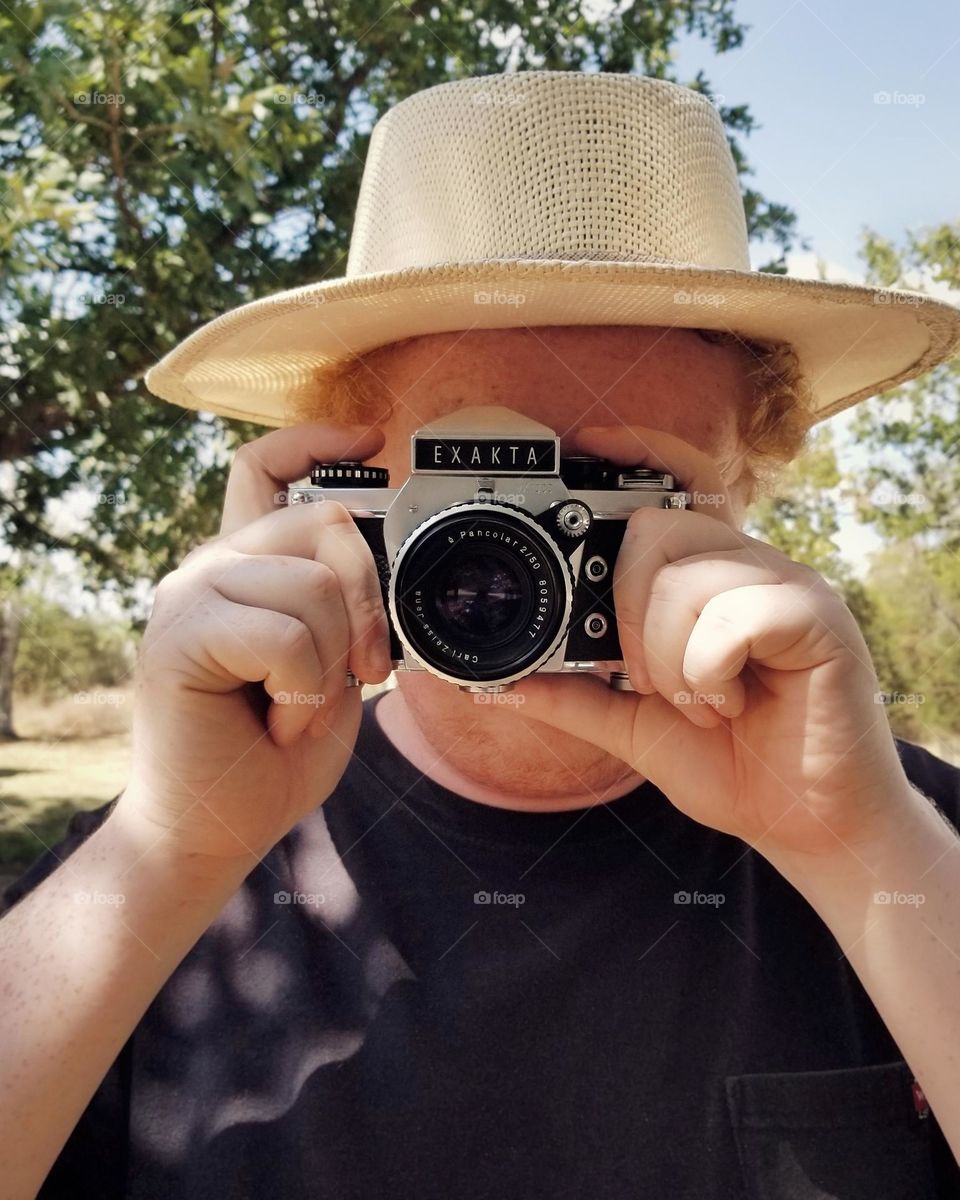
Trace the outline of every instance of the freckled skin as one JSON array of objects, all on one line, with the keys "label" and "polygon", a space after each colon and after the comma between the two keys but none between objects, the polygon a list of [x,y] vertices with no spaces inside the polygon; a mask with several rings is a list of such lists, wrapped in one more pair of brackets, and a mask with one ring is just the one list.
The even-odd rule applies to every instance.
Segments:
[{"label": "freckled skin", "polygon": [[[582,426],[633,424],[672,433],[710,455],[719,464],[734,463],[725,472],[726,483],[737,496],[739,418],[750,398],[746,359],[739,348],[708,343],[690,330],[575,326],[531,329],[479,330],[429,335],[383,349],[374,360],[394,397],[394,411],[383,425],[388,442],[372,463],[389,467],[393,488],[408,478],[410,436],[424,422],[464,406],[483,403],[505,405],[551,427],[561,435],[561,452],[571,453],[574,432]],[[641,781],[624,763],[583,740],[557,736],[546,724],[525,718],[520,707],[477,704],[472,696],[426,673],[397,673],[398,689],[378,706],[384,728],[418,767],[436,781],[468,797],[500,806],[548,809],[577,807],[625,793]]]}]

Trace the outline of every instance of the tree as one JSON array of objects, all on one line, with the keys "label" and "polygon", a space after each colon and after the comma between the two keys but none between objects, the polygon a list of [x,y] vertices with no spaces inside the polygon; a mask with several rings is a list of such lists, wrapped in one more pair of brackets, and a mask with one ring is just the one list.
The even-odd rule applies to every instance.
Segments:
[{"label": "tree", "polygon": [[[894,640],[906,697],[921,696],[908,716],[911,727],[953,733],[960,731],[960,475],[960,362],[954,357],[924,377],[892,390],[859,410],[853,429],[858,443],[869,452],[869,463],[854,494],[859,519],[875,527],[887,539],[888,549],[875,563],[869,582],[884,599],[886,619]],[[960,226],[946,225],[907,234],[900,248],[870,230],[865,234],[863,252],[872,282],[909,288],[945,284],[960,294]]]},{"label": "tree", "polygon": [[820,425],[811,432],[806,450],[783,471],[774,494],[757,501],[750,511],[749,532],[769,542],[795,561],[804,563],[819,572],[843,598],[856,619],[869,647],[882,691],[899,695],[904,689],[900,663],[893,650],[890,623],[881,617],[874,591],[859,579],[837,545],[836,539],[841,529],[841,514],[848,506],[849,475],[842,470],[837,454],[833,429],[828,425]]},{"label": "tree", "polygon": [[[868,641],[893,729],[902,736],[935,743],[960,731],[960,472],[957,467],[960,444],[960,363],[954,358],[921,378],[862,403],[851,416],[850,439],[856,454],[845,454],[839,464],[830,427],[821,425],[812,436],[809,450],[785,471],[775,497],[761,502],[751,513],[757,531],[792,557],[813,566],[841,591]],[[901,248],[871,231],[864,235],[863,254],[870,283],[913,289],[943,282],[960,292],[960,228],[947,225],[907,235]],[[875,556],[864,579],[856,578],[834,543],[843,510],[884,537],[885,548]]]},{"label": "tree", "polygon": [[[733,0],[651,0],[602,16],[571,0],[476,0],[472,5],[346,0],[293,6],[273,0],[195,3],[184,0],[113,0],[105,5],[11,3],[0,7],[0,174],[4,179],[0,221],[0,463],[15,464],[12,479],[0,473],[0,534],[13,557],[66,545],[97,579],[123,591],[135,578],[157,579],[216,527],[229,451],[255,428],[168,406],[149,396],[141,381],[146,368],[202,323],[244,301],[342,273],[366,146],[374,118],[404,96],[445,79],[529,67],[639,72],[674,79],[672,50],[680,33],[698,33],[719,54],[741,45],[745,31],[733,16]],[[770,268],[778,271],[794,237],[794,214],[744,187],[750,235],[780,251]],[[51,520],[51,503],[79,492],[98,498],[92,520],[67,536]],[[739,142],[754,126],[746,104],[719,107],[744,180],[750,169]],[[709,94],[709,83],[699,73],[691,85]]]}]

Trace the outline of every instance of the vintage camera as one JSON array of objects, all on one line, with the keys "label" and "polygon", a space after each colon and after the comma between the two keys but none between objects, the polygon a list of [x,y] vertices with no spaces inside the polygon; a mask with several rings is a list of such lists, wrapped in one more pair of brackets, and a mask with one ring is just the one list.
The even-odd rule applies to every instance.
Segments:
[{"label": "vintage camera", "polygon": [[608,676],[611,687],[631,690],[621,657],[612,592],[613,570],[628,517],[640,506],[686,508],[689,498],[669,474],[639,466],[627,468],[590,456],[559,457],[559,439],[553,430],[504,407],[480,406],[454,412],[418,430],[412,437],[412,473],[400,489],[389,489],[388,471],[356,462],[319,463],[311,470],[311,486],[289,488],[288,503],[337,500],[349,510],[375,557],[391,630],[391,655],[396,670],[425,670],[470,692],[501,692],[533,672],[589,671]]}]

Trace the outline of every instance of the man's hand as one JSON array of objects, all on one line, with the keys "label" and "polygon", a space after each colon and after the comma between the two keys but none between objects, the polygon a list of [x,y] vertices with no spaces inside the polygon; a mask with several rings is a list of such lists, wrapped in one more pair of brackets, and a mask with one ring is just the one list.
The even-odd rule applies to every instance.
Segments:
[{"label": "man's hand", "polygon": [[682,811],[699,822],[742,838],[764,853],[779,850],[820,855],[871,837],[895,813],[908,787],[882,705],[876,702],[878,685],[867,647],[851,612],[820,575],[736,528],[728,492],[713,461],[680,439],[655,430],[637,428],[581,431],[577,443],[583,452],[672,471],[695,498],[690,510],[640,508],[629,521],[614,574],[614,598],[623,655],[636,694],[614,692],[598,677],[540,675],[523,680],[515,689],[526,698],[522,713],[606,749],[652,781]]},{"label": "man's hand", "polygon": [[161,581],[145,636],[138,670],[134,720],[134,764],[131,780],[114,814],[133,831],[178,853],[214,859],[262,855],[304,815],[326,799],[339,780],[352,752],[361,714],[360,688],[345,688],[347,669],[363,682],[381,682],[390,671],[388,628],[373,556],[347,510],[334,501],[278,508],[277,493],[304,476],[314,461],[372,457],[383,445],[383,433],[312,424],[280,429],[240,448],[230,473],[220,536],[192,551],[178,569]]}]

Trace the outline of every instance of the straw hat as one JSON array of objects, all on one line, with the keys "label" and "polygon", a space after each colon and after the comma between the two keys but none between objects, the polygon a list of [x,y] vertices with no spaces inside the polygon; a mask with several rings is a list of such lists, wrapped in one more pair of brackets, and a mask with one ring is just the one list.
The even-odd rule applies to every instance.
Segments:
[{"label": "straw hat", "polygon": [[242,305],[207,323],[161,359],[145,376],[149,390],[172,403],[274,426],[289,422],[289,407],[320,365],[412,335],[461,329],[580,324],[675,326],[735,331],[744,337],[790,341],[813,392],[819,420],[927,370],[951,355],[960,343],[960,310],[915,292],[804,280],[750,270],[744,207],[722,119],[705,96],[665,81],[620,74],[530,71],[465,79],[432,87],[403,100],[378,121],[371,136],[344,278],[319,281]]}]

